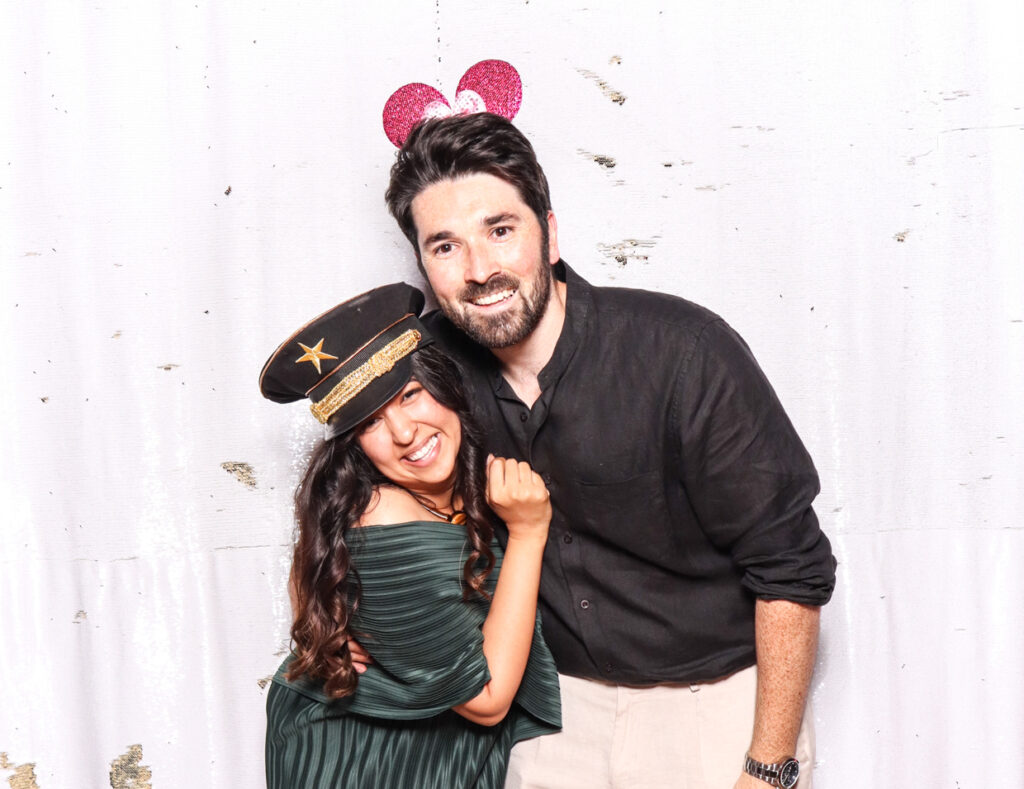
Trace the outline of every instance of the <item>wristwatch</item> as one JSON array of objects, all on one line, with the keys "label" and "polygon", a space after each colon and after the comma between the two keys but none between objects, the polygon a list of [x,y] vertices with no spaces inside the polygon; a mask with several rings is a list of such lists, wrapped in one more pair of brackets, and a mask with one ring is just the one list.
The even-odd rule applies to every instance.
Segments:
[{"label": "wristwatch", "polygon": [[800,769],[799,762],[792,757],[786,757],[774,764],[766,764],[755,760],[747,753],[744,764],[744,772],[775,787],[782,787],[782,789],[792,789],[798,782]]}]

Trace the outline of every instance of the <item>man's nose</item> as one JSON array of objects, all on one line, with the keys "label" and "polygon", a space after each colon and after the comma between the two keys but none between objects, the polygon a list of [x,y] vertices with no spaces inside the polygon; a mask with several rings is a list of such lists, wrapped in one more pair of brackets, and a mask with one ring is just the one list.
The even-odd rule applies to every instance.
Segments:
[{"label": "man's nose", "polygon": [[467,266],[465,272],[466,281],[482,284],[486,282],[493,276],[500,271],[500,266],[487,249],[470,244],[467,253]]}]

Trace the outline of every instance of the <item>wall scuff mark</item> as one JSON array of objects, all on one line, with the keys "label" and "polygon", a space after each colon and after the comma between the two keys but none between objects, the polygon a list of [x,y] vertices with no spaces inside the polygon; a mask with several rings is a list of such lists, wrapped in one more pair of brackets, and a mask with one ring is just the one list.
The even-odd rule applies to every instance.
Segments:
[{"label": "wall scuff mark", "polygon": [[593,72],[586,69],[577,68],[576,71],[586,78],[594,82],[605,96],[615,103],[622,105],[627,99],[626,95],[610,87],[600,76]]},{"label": "wall scuff mark", "polygon": [[140,763],[143,755],[141,744],[136,744],[129,747],[129,751],[111,761],[110,778],[110,786],[114,789],[152,789],[152,773],[149,767]]},{"label": "wall scuff mark", "polygon": [[243,462],[226,461],[220,464],[222,468],[231,474],[248,488],[253,489],[257,488],[257,483],[254,469],[250,464]]},{"label": "wall scuff mark", "polygon": [[611,244],[598,244],[597,248],[601,254],[614,260],[620,267],[624,267],[629,262],[634,261],[648,263],[648,255],[637,251],[637,250],[653,248],[656,244],[655,240],[623,239],[623,241]]},{"label": "wall scuff mark", "polygon": [[617,163],[614,157],[591,153],[581,149],[577,149],[577,152],[582,156],[589,159],[602,166],[611,169],[615,167]]},{"label": "wall scuff mark", "polygon": [[6,752],[0,752],[0,769],[7,770],[13,770],[14,774],[8,777],[7,781],[11,789],[39,789],[34,771],[35,763],[28,763],[17,765],[10,762]]}]

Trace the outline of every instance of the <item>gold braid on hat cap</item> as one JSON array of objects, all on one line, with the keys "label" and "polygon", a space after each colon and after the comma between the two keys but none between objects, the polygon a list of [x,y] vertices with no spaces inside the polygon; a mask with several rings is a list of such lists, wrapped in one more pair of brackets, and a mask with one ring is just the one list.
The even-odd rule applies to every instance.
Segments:
[{"label": "gold braid on hat cap", "polygon": [[326,424],[329,418],[364,389],[373,381],[391,371],[397,362],[415,350],[421,338],[421,333],[413,328],[406,331],[377,351],[365,362],[342,379],[324,398],[310,406],[311,411],[321,424]]}]

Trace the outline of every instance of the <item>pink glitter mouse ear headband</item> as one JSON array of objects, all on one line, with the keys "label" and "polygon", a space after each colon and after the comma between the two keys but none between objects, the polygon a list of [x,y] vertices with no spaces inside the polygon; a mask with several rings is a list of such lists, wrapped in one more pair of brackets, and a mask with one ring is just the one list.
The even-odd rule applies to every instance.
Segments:
[{"label": "pink glitter mouse ear headband", "polygon": [[388,139],[399,149],[416,124],[425,119],[483,112],[496,114],[512,120],[521,106],[522,86],[518,72],[507,62],[499,60],[486,60],[477,63],[466,71],[458,84],[454,105],[450,105],[443,95],[433,87],[420,83],[410,83],[398,89],[390,96],[383,110],[383,126]]}]

